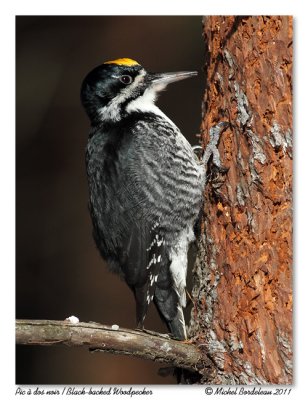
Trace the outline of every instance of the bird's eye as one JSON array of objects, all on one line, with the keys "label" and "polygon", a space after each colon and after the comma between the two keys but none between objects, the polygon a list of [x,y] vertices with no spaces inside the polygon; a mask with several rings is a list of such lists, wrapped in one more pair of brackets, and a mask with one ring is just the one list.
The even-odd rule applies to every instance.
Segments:
[{"label": "bird's eye", "polygon": [[119,80],[126,85],[130,84],[131,82],[132,84],[133,78],[129,75],[123,75],[119,77]]}]

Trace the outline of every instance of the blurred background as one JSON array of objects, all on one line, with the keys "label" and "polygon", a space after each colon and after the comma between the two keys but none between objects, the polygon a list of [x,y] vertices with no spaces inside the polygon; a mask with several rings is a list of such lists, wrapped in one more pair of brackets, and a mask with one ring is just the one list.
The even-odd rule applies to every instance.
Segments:
[{"label": "blurred background", "polygon": [[[108,271],[93,242],[91,223],[87,207],[88,198],[84,154],[90,122],[80,104],[79,93],[82,80],[91,69],[105,61],[125,57],[134,58],[148,70],[160,72],[188,70],[202,71],[203,49],[201,17],[98,17],[39,17],[17,16],[16,21],[16,210],[16,317],[24,319],[49,319],[62,320],[73,314],[83,321],[94,321],[106,324],[117,324],[122,327],[135,329],[135,306],[132,294],[124,283]],[[177,383],[173,377],[161,377],[157,374],[160,364],[131,357],[89,352],[81,348],[16,346],[16,384],[166,384]],[[197,144],[196,134],[201,120],[201,100],[204,86],[202,72],[198,77],[171,85],[159,98],[158,105],[179,127],[192,144]],[[161,332],[167,331],[152,305],[145,322],[145,328]]]}]

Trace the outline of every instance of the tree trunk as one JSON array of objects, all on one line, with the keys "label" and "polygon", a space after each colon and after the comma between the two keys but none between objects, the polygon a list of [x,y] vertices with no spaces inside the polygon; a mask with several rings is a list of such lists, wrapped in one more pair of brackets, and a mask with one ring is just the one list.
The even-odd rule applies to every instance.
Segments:
[{"label": "tree trunk", "polygon": [[231,124],[221,136],[218,148],[222,166],[226,167],[226,171],[210,171],[206,189],[202,230],[194,276],[192,321],[190,331],[207,359],[211,360],[202,371],[201,383],[216,384],[290,384],[292,380],[292,145],[292,18],[287,16],[263,17],[216,17],[204,17],[204,36],[206,51],[205,75],[206,86],[203,104],[202,141],[205,147],[208,142],[208,129],[219,121],[226,120]]}]

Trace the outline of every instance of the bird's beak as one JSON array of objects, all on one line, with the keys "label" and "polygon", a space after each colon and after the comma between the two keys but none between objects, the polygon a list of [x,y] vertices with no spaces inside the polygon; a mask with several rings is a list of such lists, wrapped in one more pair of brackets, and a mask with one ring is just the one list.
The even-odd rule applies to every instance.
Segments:
[{"label": "bird's beak", "polygon": [[175,82],[195,76],[198,74],[196,71],[185,71],[181,72],[159,73],[148,73],[147,77],[148,81],[152,83],[153,86],[157,87],[162,89],[170,83]]}]

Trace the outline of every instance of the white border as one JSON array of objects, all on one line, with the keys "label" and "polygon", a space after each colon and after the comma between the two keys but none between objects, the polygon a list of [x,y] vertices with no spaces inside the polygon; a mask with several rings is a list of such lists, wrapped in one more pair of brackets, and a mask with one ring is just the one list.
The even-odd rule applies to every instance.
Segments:
[{"label": "white border", "polygon": [[240,0],[192,1],[180,1],[155,0],[150,1],[138,0],[131,1],[123,0],[112,1],[92,0],[87,2],[75,0],[55,0],[48,2],[43,2],[39,0],[12,0],[6,7],[6,12],[21,15],[37,15],[41,14],[60,15],[142,15],[150,14],[157,15],[247,15],[256,14],[293,14],[302,7],[289,0],[279,0],[279,2],[265,0],[251,1],[244,2]]}]

